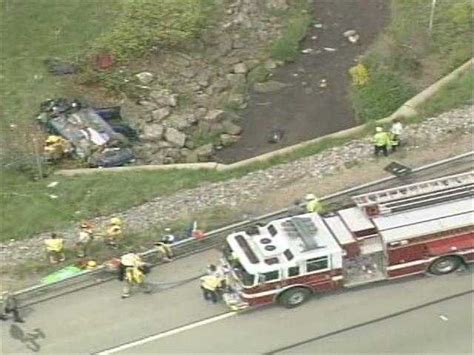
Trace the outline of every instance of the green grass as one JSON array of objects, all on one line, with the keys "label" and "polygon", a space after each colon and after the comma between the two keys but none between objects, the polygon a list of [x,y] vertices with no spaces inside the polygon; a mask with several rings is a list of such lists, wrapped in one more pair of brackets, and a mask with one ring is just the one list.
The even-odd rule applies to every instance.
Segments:
[{"label": "green grass", "polygon": [[295,3],[293,8],[284,16],[287,16],[287,22],[286,27],[281,37],[272,44],[271,49],[271,57],[276,60],[287,61],[293,61],[299,53],[299,46],[300,42],[306,35],[308,28],[312,21],[311,10],[312,7],[311,2],[304,0],[300,0]]},{"label": "green grass", "polygon": [[1,94],[3,102],[3,113],[5,122],[9,124],[21,121],[32,120],[33,114],[37,112],[39,103],[49,97],[64,96],[68,89],[68,81],[61,77],[54,77],[48,74],[43,64],[43,60],[49,57],[57,57],[67,59],[73,59],[89,46],[92,41],[112,23],[116,14],[120,9],[122,0],[2,0],[0,19],[2,48],[0,52],[1,64]]},{"label": "green grass", "polygon": [[474,70],[471,70],[465,73],[457,80],[449,84],[441,90],[417,109],[421,118],[432,117],[439,114],[461,106],[474,104]]},{"label": "green grass", "polygon": [[469,59],[472,54],[472,40],[474,33],[472,17],[473,3],[469,0],[437,0],[436,5],[432,33],[429,32],[429,23],[431,0],[391,0],[391,18],[388,26],[371,48],[364,56],[362,61],[368,68],[371,80],[367,86],[361,87],[351,87],[351,97],[358,119],[362,122],[383,117],[391,113],[406,99],[430,85]]}]

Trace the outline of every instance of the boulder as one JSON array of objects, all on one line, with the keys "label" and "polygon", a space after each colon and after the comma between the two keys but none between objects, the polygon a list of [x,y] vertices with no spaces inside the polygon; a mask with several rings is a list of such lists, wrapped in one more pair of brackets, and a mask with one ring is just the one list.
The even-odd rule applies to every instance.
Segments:
[{"label": "boulder", "polygon": [[211,76],[210,72],[207,70],[200,70],[195,79],[198,84],[203,87],[207,87],[209,84]]},{"label": "boulder", "polygon": [[196,148],[195,147],[195,144],[193,140],[191,139],[186,139],[185,146],[185,148],[192,149]]},{"label": "boulder", "polygon": [[196,152],[192,151],[186,156],[185,161],[187,163],[195,163],[199,162],[199,158]]},{"label": "boulder", "polygon": [[180,75],[188,79],[190,79],[196,76],[196,70],[192,67],[188,67],[190,68],[186,68],[180,71]]},{"label": "boulder", "polygon": [[278,91],[289,86],[289,84],[283,83],[278,81],[274,81],[273,80],[269,81],[260,83],[256,83],[253,87],[256,92],[262,93],[266,93]]},{"label": "boulder", "polygon": [[194,96],[194,101],[197,105],[205,107],[206,106],[207,106],[211,98],[209,95],[202,93]]},{"label": "boulder", "polygon": [[171,127],[166,129],[164,136],[166,140],[167,141],[178,147],[184,147],[184,146],[186,139],[186,135],[178,130],[174,128]]},{"label": "boulder", "polygon": [[208,143],[208,144],[203,145],[195,149],[194,152],[197,156],[200,162],[201,161],[206,161],[213,155],[214,151],[214,147],[212,143]]},{"label": "boulder", "polygon": [[135,75],[139,81],[141,83],[145,85],[146,85],[152,82],[154,78],[154,76],[152,73],[148,72],[142,72]]},{"label": "boulder", "polygon": [[238,135],[242,132],[242,128],[234,123],[228,120],[226,120],[222,122],[223,130],[226,133],[230,135]]},{"label": "boulder", "polygon": [[272,0],[266,3],[266,5],[271,9],[279,11],[283,11],[288,9],[289,7],[287,0]]},{"label": "boulder", "polygon": [[224,133],[224,126],[219,122],[214,122],[210,124],[210,126],[209,133],[214,134],[219,134]]},{"label": "boulder", "polygon": [[210,132],[211,130],[211,123],[206,121],[199,121],[197,131],[201,134],[206,134]]},{"label": "boulder", "polygon": [[175,107],[177,104],[177,96],[176,94],[172,94],[169,90],[160,90],[158,91],[152,91],[150,94],[150,98],[157,104],[161,106],[168,106]]},{"label": "boulder", "polygon": [[172,114],[172,115],[168,117],[164,123],[165,126],[174,128],[178,130],[182,130],[187,128],[191,126],[191,122],[189,122],[187,115]]},{"label": "boulder", "polygon": [[153,120],[158,122],[170,115],[171,111],[172,110],[168,107],[163,107],[152,111],[152,116]]},{"label": "boulder", "polygon": [[238,142],[241,137],[237,135],[223,134],[221,134],[220,137],[220,141],[223,147],[229,146],[237,142]]},{"label": "boulder", "polygon": [[205,117],[204,116],[204,120],[214,122],[219,122],[223,120],[225,116],[225,111],[216,109],[218,110],[212,110],[208,111]]},{"label": "boulder", "polygon": [[227,73],[226,78],[232,87],[237,87],[245,85],[246,81],[246,78],[244,74],[228,74]]},{"label": "boulder", "polygon": [[236,74],[246,74],[248,71],[247,65],[245,63],[241,62],[236,64],[235,64],[233,68],[233,72]]},{"label": "boulder", "polygon": [[277,63],[273,60],[271,59],[269,59],[265,61],[264,66],[267,70],[275,69],[277,67]]},{"label": "boulder", "polygon": [[212,95],[218,94],[224,91],[228,88],[229,88],[229,83],[226,79],[222,78],[221,78],[217,80],[210,86],[208,88],[206,91],[207,94]]},{"label": "boulder", "polygon": [[158,124],[150,124],[145,126],[143,130],[143,134],[139,137],[142,139],[146,141],[153,141],[160,140],[163,136],[164,131],[164,127],[162,125]]},{"label": "boulder", "polygon": [[206,116],[207,112],[207,109],[203,107],[201,107],[197,109],[194,114],[196,118],[198,121],[202,119]]}]

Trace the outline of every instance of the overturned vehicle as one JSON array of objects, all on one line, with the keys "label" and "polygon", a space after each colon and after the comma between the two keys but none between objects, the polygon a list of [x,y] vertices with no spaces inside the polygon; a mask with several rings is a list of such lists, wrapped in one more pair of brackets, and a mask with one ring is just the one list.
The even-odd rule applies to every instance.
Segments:
[{"label": "overturned vehicle", "polygon": [[110,167],[121,166],[134,161],[134,155],[130,147],[132,142],[137,140],[137,133],[120,118],[120,107],[98,108],[87,107],[77,100],[68,101],[62,98],[48,100],[40,104],[40,114],[36,117],[48,133],[63,137],[72,147],[73,154],[78,158],[87,162],[90,167]]}]

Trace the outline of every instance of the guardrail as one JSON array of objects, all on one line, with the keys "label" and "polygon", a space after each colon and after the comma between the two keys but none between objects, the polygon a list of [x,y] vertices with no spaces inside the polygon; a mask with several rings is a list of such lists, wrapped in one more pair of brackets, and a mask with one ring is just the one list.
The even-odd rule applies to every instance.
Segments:
[{"label": "guardrail", "polygon": [[[23,306],[31,305],[66,294],[109,281],[117,277],[115,273],[111,273],[103,264],[94,270],[86,271],[57,282],[50,284],[44,284],[36,285],[13,293]],[[291,210],[286,208],[253,218],[248,220],[242,221],[208,232],[203,240],[199,240],[192,238],[187,238],[172,244],[173,250],[177,258],[181,258],[213,248],[219,245],[229,233],[233,232],[258,223],[266,223],[272,220],[288,215]],[[350,204],[350,196],[356,193],[361,193],[368,192],[376,186],[395,183],[399,185],[408,183],[418,173],[447,164],[454,163],[467,159],[469,164],[473,164],[474,150],[466,153],[413,169],[411,174],[404,178],[400,178],[393,176],[388,177],[331,194],[320,198],[321,201],[328,205],[338,204],[338,206]],[[161,262],[152,259],[157,255],[157,249],[152,249],[140,254],[145,260],[150,261],[155,265]]]}]

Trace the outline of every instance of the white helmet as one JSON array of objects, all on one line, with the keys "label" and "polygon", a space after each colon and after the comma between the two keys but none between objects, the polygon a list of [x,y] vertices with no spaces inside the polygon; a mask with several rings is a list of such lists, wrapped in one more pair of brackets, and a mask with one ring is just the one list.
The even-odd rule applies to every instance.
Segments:
[{"label": "white helmet", "polygon": [[305,197],[305,198],[307,201],[316,199],[316,196],[314,194],[310,193],[311,194],[307,194]]},{"label": "white helmet", "polygon": [[382,132],[383,130],[383,128],[379,126],[378,127],[377,126],[375,130],[377,131],[375,132]]}]

